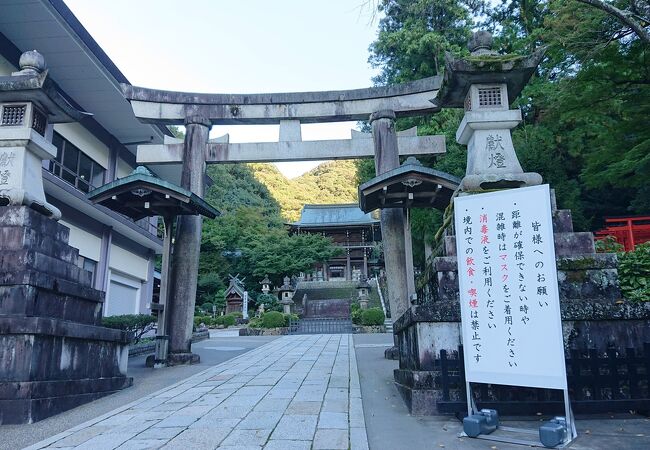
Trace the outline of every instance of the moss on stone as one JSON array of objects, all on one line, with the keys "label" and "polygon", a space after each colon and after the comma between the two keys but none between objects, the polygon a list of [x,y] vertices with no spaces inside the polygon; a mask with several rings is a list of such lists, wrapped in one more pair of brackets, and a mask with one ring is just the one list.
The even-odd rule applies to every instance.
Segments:
[{"label": "moss on stone", "polygon": [[567,259],[569,258],[557,258],[557,268],[560,270],[572,271],[577,270],[582,270],[591,269],[597,267],[597,262],[595,258],[586,256],[585,257],[575,258]]}]

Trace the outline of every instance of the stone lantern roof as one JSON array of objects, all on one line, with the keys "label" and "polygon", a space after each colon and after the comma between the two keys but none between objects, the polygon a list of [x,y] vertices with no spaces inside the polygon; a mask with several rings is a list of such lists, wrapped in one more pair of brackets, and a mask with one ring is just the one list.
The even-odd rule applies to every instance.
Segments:
[{"label": "stone lantern roof", "polygon": [[356,289],[366,289],[370,290],[371,288],[371,287],[367,281],[367,280],[364,276],[359,282],[356,287]]},{"label": "stone lantern roof", "polygon": [[293,286],[291,284],[289,276],[285,276],[283,280],[283,285],[278,288],[278,292],[280,293],[287,292],[294,292],[295,290]]},{"label": "stone lantern roof", "polygon": [[467,57],[457,57],[447,52],[445,56],[445,68],[444,79],[439,95],[431,101],[436,105],[442,107],[464,107],[468,91],[472,84],[506,84],[508,102],[512,103],[521,92],[541,61],[546,51],[546,47],[541,47],[528,56],[512,55],[502,55],[492,50],[492,37],[490,33],[485,31],[479,31],[470,38],[468,45],[471,54]]},{"label": "stone lantern roof", "polygon": [[259,282],[259,284],[264,285],[271,285],[272,283],[270,279],[269,281],[268,275],[265,275],[265,278]]}]

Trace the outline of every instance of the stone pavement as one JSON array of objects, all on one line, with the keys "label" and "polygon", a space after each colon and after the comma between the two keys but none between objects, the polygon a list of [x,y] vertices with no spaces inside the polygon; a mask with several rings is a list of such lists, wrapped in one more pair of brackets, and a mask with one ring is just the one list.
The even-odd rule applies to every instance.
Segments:
[{"label": "stone pavement", "polygon": [[282,337],[225,363],[214,366],[185,380],[66,431],[28,448],[89,449],[213,449],[217,448],[281,450],[306,449],[368,449],[356,358],[351,335],[304,335]]}]

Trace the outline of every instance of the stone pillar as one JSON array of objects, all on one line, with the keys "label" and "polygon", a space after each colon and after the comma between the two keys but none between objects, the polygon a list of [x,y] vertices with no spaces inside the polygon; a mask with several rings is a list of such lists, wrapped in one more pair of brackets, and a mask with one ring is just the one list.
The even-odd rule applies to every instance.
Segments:
[{"label": "stone pillar", "polygon": [[[202,217],[198,215],[178,217],[173,256],[173,263],[170,280],[171,286],[171,293],[169,305],[169,364],[175,364],[194,363],[199,361],[198,355],[191,354],[191,342],[197,282],[201,235]],[[200,197],[204,196],[205,154],[211,122],[202,116],[188,116],[185,121],[186,133],[184,143],[184,152],[181,182],[181,187],[189,190]]]},{"label": "stone pillar", "polygon": [[345,277],[347,281],[353,280],[352,279],[352,270],[351,263],[350,248],[346,249],[346,268]]},{"label": "stone pillar", "polygon": [[[381,209],[381,224],[389,302],[393,321],[400,317],[406,310],[409,305],[408,299],[409,291],[408,273],[407,264],[412,265],[412,261],[406,262],[405,233],[405,216],[402,209],[393,208]],[[370,117],[375,150],[375,164],[376,174],[380,175],[399,166],[399,157],[395,127],[395,113],[389,109],[373,113]]]},{"label": "stone pillar", "polygon": [[363,250],[363,275],[364,279],[367,279],[368,277],[368,261],[367,250],[365,247]]}]

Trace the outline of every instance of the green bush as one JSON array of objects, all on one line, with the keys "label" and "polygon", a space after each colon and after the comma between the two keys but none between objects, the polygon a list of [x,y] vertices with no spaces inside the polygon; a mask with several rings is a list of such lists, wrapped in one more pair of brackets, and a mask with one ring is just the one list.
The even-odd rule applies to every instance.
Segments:
[{"label": "green bush", "polygon": [[254,318],[256,317],[249,319],[248,327],[251,328],[261,328],[263,327],[263,323],[261,318]]},{"label": "green bush", "polygon": [[285,318],[283,314],[279,312],[275,311],[271,311],[264,314],[262,318],[262,323],[264,328],[270,328],[283,327],[285,323]]},{"label": "green bush", "polygon": [[223,316],[221,316],[222,320],[222,323],[226,328],[230,326],[234,326],[236,323],[236,319],[234,315],[230,314]]},{"label": "green bush", "polygon": [[299,320],[299,316],[296,314],[284,314],[284,317],[285,321],[284,326],[287,327],[290,325],[290,321],[293,320],[293,321],[297,321]]},{"label": "green bush", "polygon": [[359,325],[361,324],[362,320],[362,314],[364,310],[358,308],[351,311],[351,319],[354,324]]},{"label": "green bush", "polygon": [[634,251],[619,254],[619,262],[618,271],[620,288],[622,293],[625,298],[632,301],[643,302],[650,301],[650,242],[637,245]]},{"label": "green bush", "polygon": [[603,238],[604,239],[599,239],[595,241],[595,246],[596,252],[601,253],[616,253],[624,251],[624,247],[622,244],[618,243],[615,237],[610,235]]},{"label": "green bush", "polygon": [[228,314],[228,315],[232,316],[236,318],[243,318],[243,313],[238,311],[236,311]]},{"label": "green bush", "polygon": [[149,331],[152,330],[156,322],[156,318],[153,316],[145,314],[140,314],[136,315],[121,315],[104,317],[102,320],[102,324],[104,327],[123,330],[128,332],[131,340],[133,344],[138,343],[143,335]]},{"label": "green bush", "polygon": [[197,328],[199,327],[201,323],[205,324],[206,326],[210,325],[212,317],[208,316],[195,316],[194,319],[194,327]]},{"label": "green bush", "polygon": [[361,324],[365,326],[379,325],[383,325],[385,320],[385,316],[382,309],[378,308],[370,308],[362,311],[361,316]]}]

